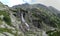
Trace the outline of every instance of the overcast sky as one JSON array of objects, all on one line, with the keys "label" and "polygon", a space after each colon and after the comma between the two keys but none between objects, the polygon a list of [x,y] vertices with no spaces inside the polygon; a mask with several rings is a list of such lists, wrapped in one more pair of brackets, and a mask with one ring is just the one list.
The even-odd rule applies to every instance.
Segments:
[{"label": "overcast sky", "polygon": [[60,10],[60,0],[0,0],[1,2],[11,7],[11,6],[21,4],[28,2],[26,3],[39,3],[43,4],[47,6],[52,6],[59,10]]}]

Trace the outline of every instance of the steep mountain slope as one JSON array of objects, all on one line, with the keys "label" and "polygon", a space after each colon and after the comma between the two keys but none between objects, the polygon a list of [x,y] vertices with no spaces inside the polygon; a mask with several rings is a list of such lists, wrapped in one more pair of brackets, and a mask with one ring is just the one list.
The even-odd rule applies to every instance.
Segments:
[{"label": "steep mountain slope", "polygon": [[[15,13],[19,14],[16,16],[21,17],[21,15],[20,14],[23,14],[23,16],[25,20],[30,25],[30,27],[32,27],[31,29],[33,28],[33,26],[41,30],[41,29],[45,31],[48,31],[53,29],[53,30],[55,29],[57,30],[60,31],[60,19],[59,16],[56,15],[55,13],[57,12],[55,11],[55,13],[54,13],[54,10],[52,10],[48,7],[41,4],[33,4],[32,6],[31,4],[22,4],[22,5],[16,5],[16,6],[13,6],[13,8],[17,9],[18,10],[18,12]],[[19,11],[18,9],[20,9]],[[34,25],[32,26],[32,25]],[[20,16],[19,15],[20,15]]]},{"label": "steep mountain slope", "polygon": [[[60,20],[59,16],[58,16],[52,12],[55,12],[53,11],[46,6],[41,4],[31,4],[33,5],[26,3],[27,4],[17,5],[12,7],[8,7],[8,6],[1,3],[0,4],[0,36],[55,36],[54,34],[56,34],[56,36],[60,36],[59,35],[60,31]],[[51,34],[52,32],[53,34]],[[3,6],[3,7],[2,8],[2,6]]]},{"label": "steep mountain slope", "polygon": [[51,6],[49,6],[49,9],[55,14],[59,17],[60,17],[60,11],[59,11],[53,7]]},{"label": "steep mountain slope", "polygon": [[[13,9],[15,7],[16,9],[20,9],[21,8],[22,9],[25,10],[27,13],[26,15],[27,15],[28,13],[32,13],[30,14],[34,18],[34,17],[40,18],[42,20],[47,24],[49,25],[50,24],[52,26],[52,25],[54,26],[53,24],[55,24],[56,23],[57,24],[57,20],[59,22],[60,20],[59,17],[57,15],[53,13],[54,11],[50,10],[49,8],[41,4],[33,4],[33,5],[28,6],[29,4],[26,4],[24,5],[23,3],[21,6],[19,6],[17,5],[16,7],[15,6],[13,6]],[[20,8],[17,7],[20,7]],[[32,7],[32,8],[29,8]],[[23,6],[21,7],[21,6]],[[50,21],[48,22],[48,21]],[[24,7],[24,8],[23,7]],[[21,12],[21,11],[20,11]],[[24,11],[23,11],[24,12]],[[27,17],[27,16],[26,16]],[[31,18],[31,17],[30,17]],[[50,23],[51,22],[51,23]],[[56,27],[56,26],[55,27]]]}]

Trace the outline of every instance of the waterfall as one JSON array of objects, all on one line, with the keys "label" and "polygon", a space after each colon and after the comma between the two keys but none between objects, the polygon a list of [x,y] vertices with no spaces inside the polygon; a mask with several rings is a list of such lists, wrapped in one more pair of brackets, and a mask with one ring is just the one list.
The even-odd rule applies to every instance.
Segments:
[{"label": "waterfall", "polygon": [[25,23],[26,27],[27,25],[27,30],[29,30],[29,26],[27,22],[25,20],[23,16],[23,12],[21,15],[22,22]]}]

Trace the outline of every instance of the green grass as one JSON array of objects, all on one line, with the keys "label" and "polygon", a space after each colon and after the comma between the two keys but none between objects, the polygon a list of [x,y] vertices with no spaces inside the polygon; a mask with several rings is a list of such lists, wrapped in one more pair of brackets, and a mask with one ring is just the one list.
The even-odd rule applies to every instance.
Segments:
[{"label": "green grass", "polygon": [[0,10],[0,15],[9,16],[9,14],[5,11]]},{"label": "green grass", "polygon": [[0,9],[0,15],[3,15],[4,16],[3,19],[7,24],[11,26],[11,20],[8,12],[4,11],[1,11]]},{"label": "green grass", "polygon": [[53,32],[52,30],[50,31],[45,32],[49,35],[47,36],[60,36],[60,31],[55,30],[57,31],[54,30]]},{"label": "green grass", "polygon": [[0,19],[0,25],[2,25],[2,21]]},{"label": "green grass", "polygon": [[4,28],[0,28],[0,33],[7,32],[13,34],[11,29]]}]

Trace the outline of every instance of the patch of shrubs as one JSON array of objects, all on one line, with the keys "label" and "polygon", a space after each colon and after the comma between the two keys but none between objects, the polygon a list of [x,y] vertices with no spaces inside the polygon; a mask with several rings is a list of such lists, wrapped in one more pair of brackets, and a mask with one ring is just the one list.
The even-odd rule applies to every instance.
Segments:
[{"label": "patch of shrubs", "polygon": [[60,31],[54,30],[55,31],[50,30],[52,31],[48,31],[45,33],[49,35],[47,36],[60,36]]},{"label": "patch of shrubs", "polygon": [[3,20],[9,25],[11,26],[11,20],[9,16],[4,16]]}]

